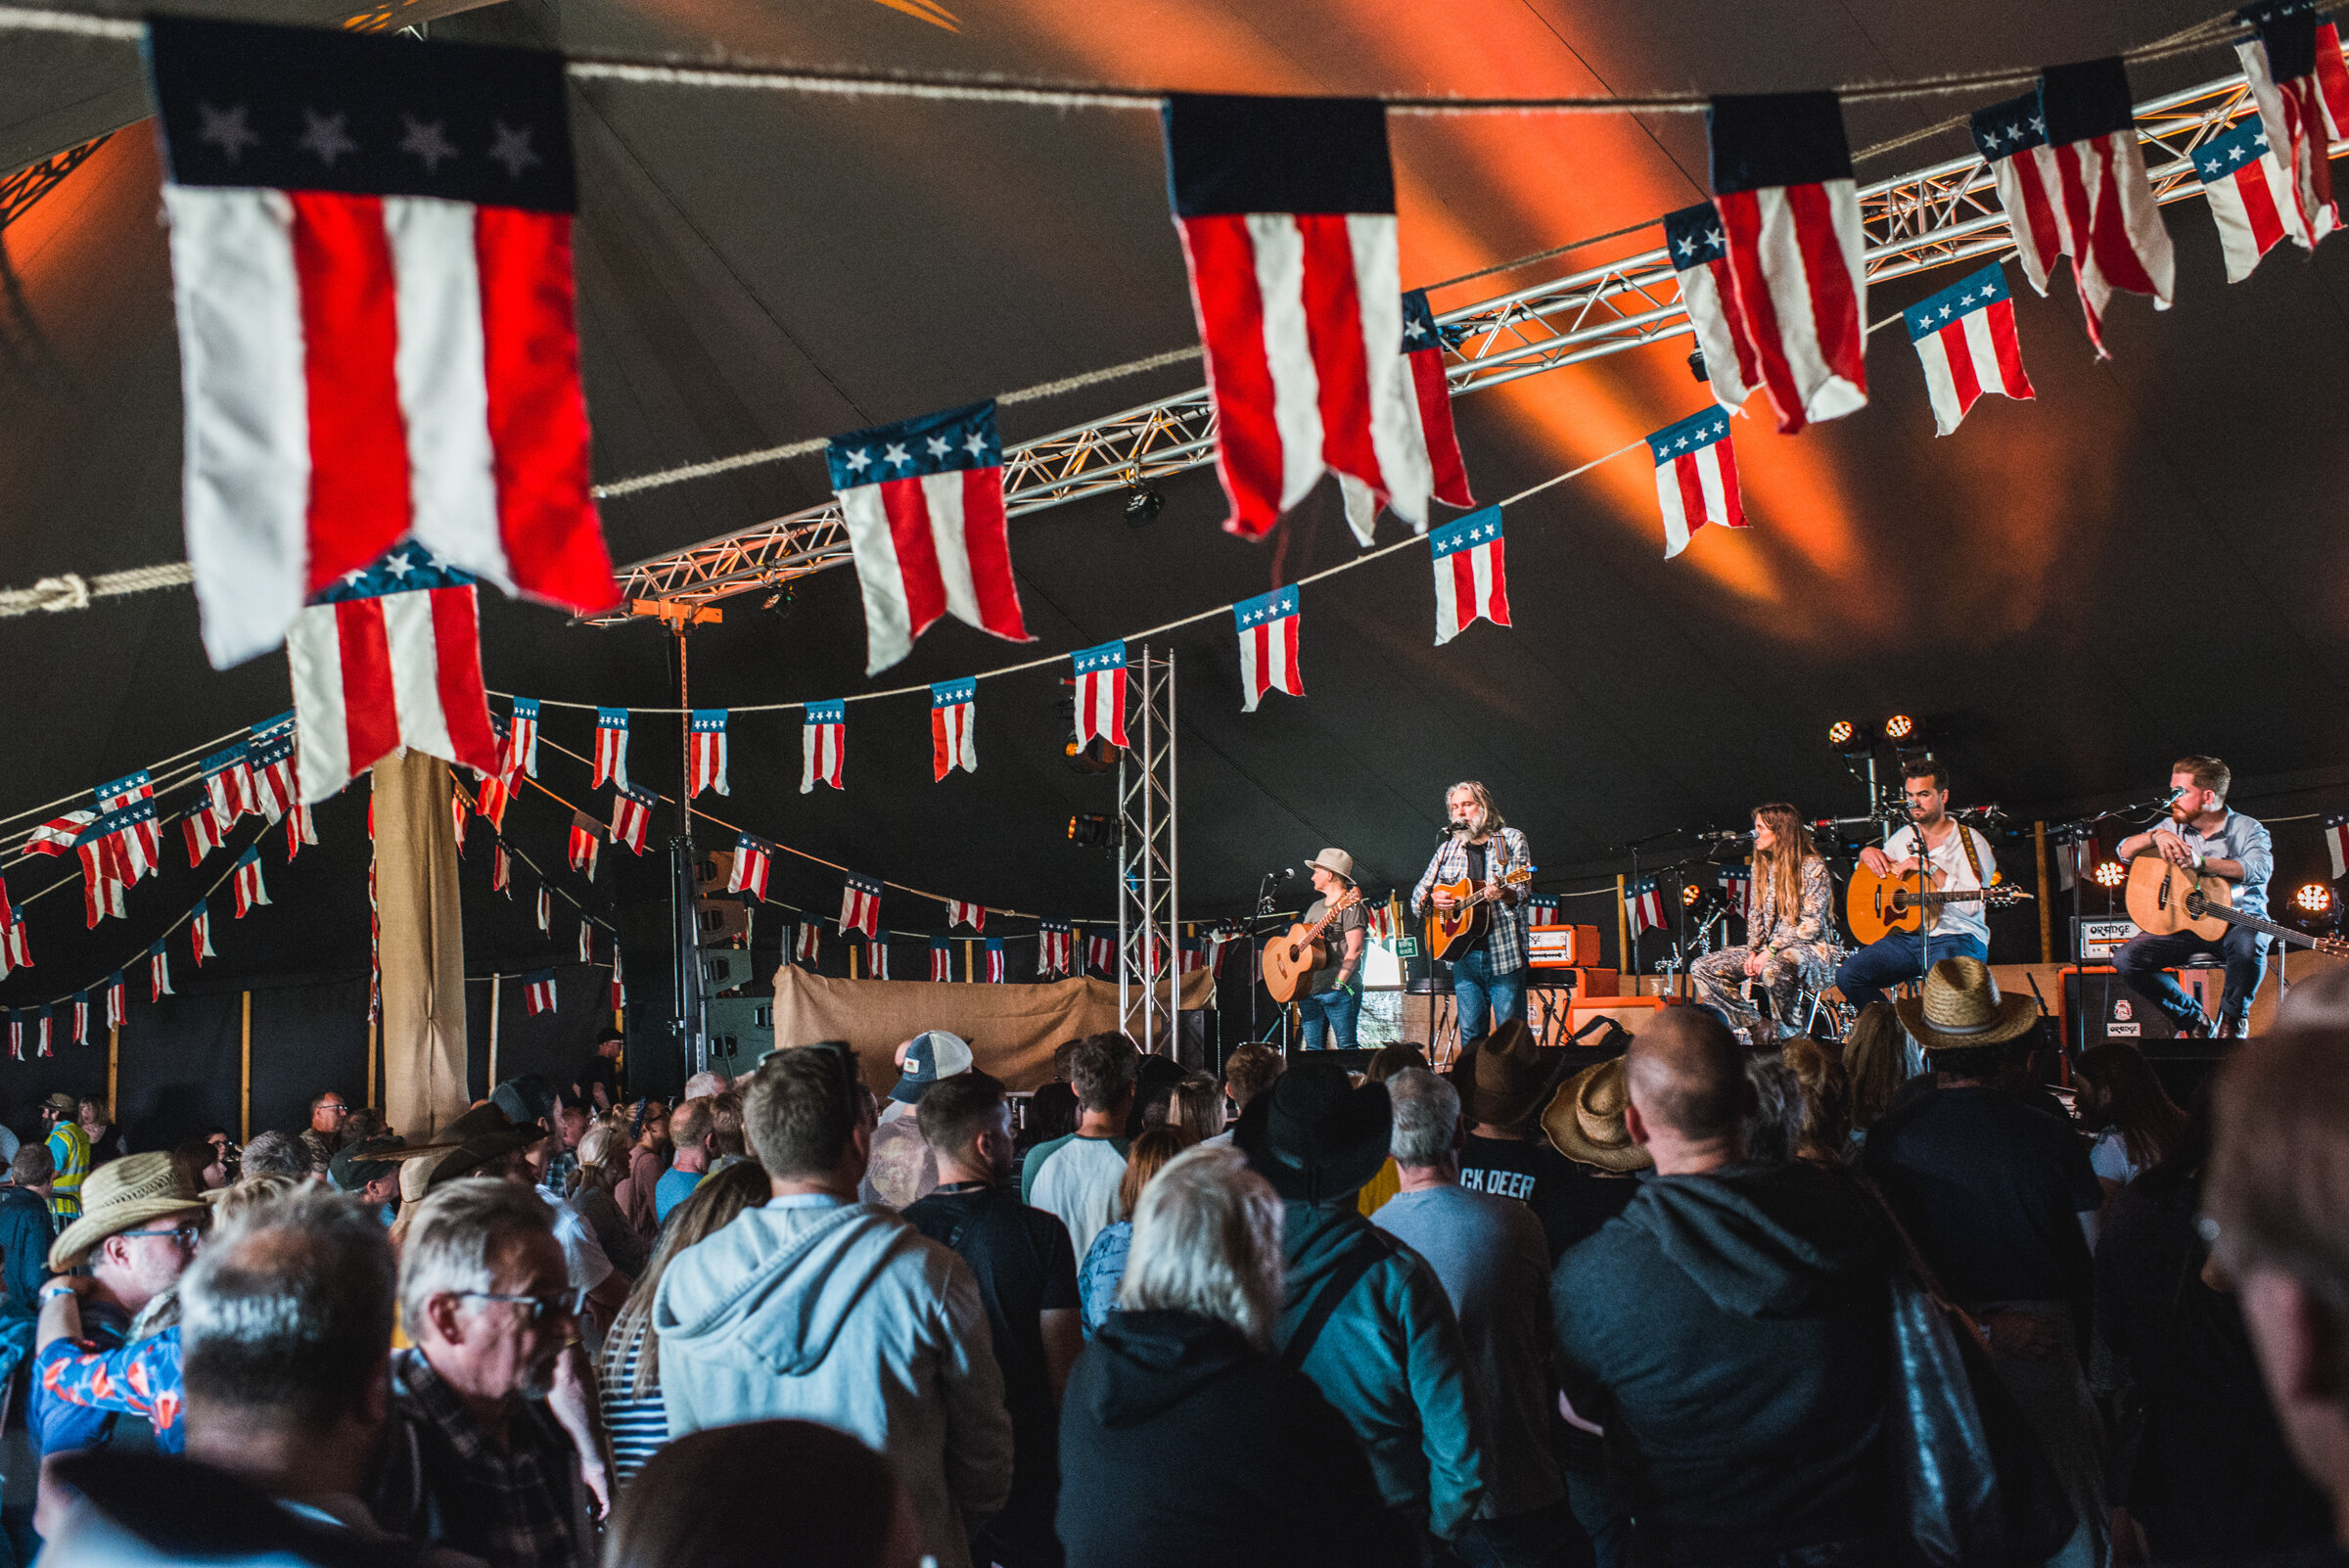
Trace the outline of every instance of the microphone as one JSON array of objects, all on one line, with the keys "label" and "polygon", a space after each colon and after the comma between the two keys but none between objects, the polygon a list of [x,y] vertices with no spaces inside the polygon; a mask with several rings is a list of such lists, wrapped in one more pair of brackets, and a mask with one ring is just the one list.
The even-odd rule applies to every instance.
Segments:
[{"label": "microphone", "polygon": [[1701,840],[1724,842],[1742,842],[1752,839],[1751,831],[1712,830],[1705,830],[1695,836]]},{"label": "microphone", "polygon": [[1279,882],[1292,879],[1298,874],[1294,866],[1273,869],[1266,874],[1265,880],[1268,882]]}]

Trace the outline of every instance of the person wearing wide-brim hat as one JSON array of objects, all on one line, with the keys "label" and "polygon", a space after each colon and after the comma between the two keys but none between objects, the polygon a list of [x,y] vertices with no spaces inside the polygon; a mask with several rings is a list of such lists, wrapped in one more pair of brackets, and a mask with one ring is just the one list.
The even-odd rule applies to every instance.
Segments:
[{"label": "person wearing wide-brim hat", "polygon": [[1355,1194],[1385,1163],[1392,1135],[1392,1107],[1384,1084],[1351,1084],[1348,1073],[1327,1058],[1302,1057],[1243,1110],[1232,1142],[1283,1199],[1284,1302],[1273,1344],[1340,1410],[1369,1458],[1389,1504],[1434,1534],[1451,1539],[1467,1523],[1484,1489],[1484,1461],[1472,1437],[1457,1319],[1436,1274],[1418,1256],[1375,1227],[1354,1207]]},{"label": "person wearing wide-brim hat", "polygon": [[[551,1136],[542,1126],[517,1124],[495,1103],[484,1103],[471,1109],[436,1132],[404,1139],[370,1152],[370,1160],[404,1165],[418,1161],[431,1161],[428,1186],[438,1186],[464,1176],[479,1174],[512,1154],[531,1147]],[[404,1200],[409,1187],[408,1173],[402,1172],[401,1189]]]},{"label": "person wearing wide-brim hat", "polygon": [[81,1216],[66,1227],[51,1246],[48,1262],[53,1272],[63,1274],[80,1267],[108,1238],[136,1230],[143,1240],[152,1222],[172,1221],[174,1224],[155,1228],[176,1230],[176,1223],[198,1222],[207,1211],[203,1200],[165,1151],[126,1156],[98,1169],[84,1183]]},{"label": "person wearing wide-brim hat", "polygon": [[1530,1026],[1522,1020],[1511,1020],[1465,1047],[1453,1074],[1460,1099],[1462,1114],[1483,1129],[1516,1130],[1522,1128],[1548,1102],[1569,1060],[1563,1051],[1543,1051]]},{"label": "person wearing wide-brim hat", "polygon": [[1609,1173],[1621,1174],[1653,1168],[1652,1156],[1630,1136],[1625,1113],[1629,1103],[1628,1081],[1623,1057],[1614,1057],[1586,1068],[1562,1084],[1543,1113],[1541,1125],[1552,1147],[1569,1160]]},{"label": "person wearing wide-brim hat", "polygon": [[[1324,937],[1328,962],[1309,975],[1305,991],[1298,998],[1301,1049],[1358,1049],[1358,1028],[1361,997],[1360,971],[1366,940],[1366,913],[1359,900],[1337,913]],[[1356,890],[1354,857],[1342,849],[1324,848],[1306,862],[1317,899],[1303,913],[1308,924],[1319,921],[1332,904]]]},{"label": "person wearing wide-brim hat", "polygon": [[1987,964],[1965,955],[1936,961],[1916,996],[1895,1002],[1900,1021],[1928,1054],[1994,1046],[2015,1039],[2038,1025],[2041,1011],[2033,996],[2003,995]]}]

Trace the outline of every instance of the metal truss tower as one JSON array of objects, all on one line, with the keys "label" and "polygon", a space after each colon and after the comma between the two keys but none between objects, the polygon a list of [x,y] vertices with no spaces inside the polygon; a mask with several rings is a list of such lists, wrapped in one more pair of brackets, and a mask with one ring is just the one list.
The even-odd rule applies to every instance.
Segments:
[{"label": "metal truss tower", "polygon": [[[1692,332],[1667,254],[1660,248],[1443,312],[1437,317],[1448,343],[1448,379],[1454,395],[1667,341]],[[1006,503],[1012,517],[1128,487],[1210,463],[1216,433],[1207,391],[1202,388],[1049,435],[1004,451]],[[1968,156],[1861,188],[1865,278],[1872,283],[2011,251],[2012,241],[1988,164]],[[850,553],[837,502],[827,502],[624,569],[622,586],[630,599],[702,604],[847,563]],[[2167,205],[2200,195],[2191,150],[2257,111],[2240,72],[2138,105],[2136,119],[2157,201]],[[598,623],[625,622],[625,609]]]},{"label": "metal truss tower", "polygon": [[1128,661],[1127,724],[1131,746],[1120,755],[1118,776],[1119,819],[1119,987],[1121,1013],[1143,1052],[1174,1052],[1178,1005],[1178,859],[1175,665],[1173,651],[1155,651],[1144,643]]}]

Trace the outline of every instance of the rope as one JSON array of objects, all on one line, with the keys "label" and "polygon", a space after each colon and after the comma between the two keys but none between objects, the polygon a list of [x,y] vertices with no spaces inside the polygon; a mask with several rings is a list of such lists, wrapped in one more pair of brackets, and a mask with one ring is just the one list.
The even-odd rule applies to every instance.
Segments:
[{"label": "rope", "polygon": [[55,612],[86,609],[93,598],[112,597],[192,584],[193,567],[183,561],[104,574],[87,578],[73,573],[38,579],[30,589],[0,589],[0,618],[19,617],[38,611]]},{"label": "rope", "polygon": [[[249,726],[233,730],[221,736],[147,765],[145,769],[153,778],[175,763],[218,749],[237,737],[249,733]],[[43,815],[64,807],[75,806],[91,793],[87,790],[80,790],[47,804],[0,817],[0,829],[26,818]]]}]

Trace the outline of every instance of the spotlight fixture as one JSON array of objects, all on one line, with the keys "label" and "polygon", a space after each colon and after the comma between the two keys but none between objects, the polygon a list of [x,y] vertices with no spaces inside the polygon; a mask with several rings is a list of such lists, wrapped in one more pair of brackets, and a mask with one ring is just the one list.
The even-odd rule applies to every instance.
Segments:
[{"label": "spotlight fixture", "polygon": [[1686,357],[1688,367],[1694,379],[1701,384],[1708,380],[1708,368],[1703,351],[1699,349],[1690,352]]},{"label": "spotlight fixture", "polygon": [[2114,859],[2106,858],[2096,864],[2093,873],[2093,880],[2099,886],[2109,890],[2119,888],[2127,879],[2128,873],[2122,863]]},{"label": "spotlight fixture", "polygon": [[1909,715],[1895,715],[1886,720],[1883,727],[1884,738],[1897,745],[1915,736],[1917,728],[1916,720]]},{"label": "spotlight fixture", "polygon": [[2300,887],[2294,897],[2294,905],[2303,912],[2312,915],[2323,915],[2330,912],[2333,902],[2333,894],[2329,888],[2321,883],[2310,883]]},{"label": "spotlight fixture", "polygon": [[1830,750],[1847,755],[1865,752],[1873,744],[1855,722],[1848,719],[1838,719],[1830,725],[1827,734]]},{"label": "spotlight fixture", "polygon": [[1105,814],[1077,814],[1069,819],[1067,837],[1075,845],[1087,848],[1102,847],[1110,843],[1113,837],[1111,818]]},{"label": "spotlight fixture", "polygon": [[1147,527],[1157,519],[1163,509],[1163,496],[1157,488],[1137,482],[1127,491],[1122,514],[1128,527],[1136,529]]},{"label": "spotlight fixture", "polygon": [[1074,738],[1064,743],[1064,761],[1072,770],[1081,774],[1095,775],[1113,770],[1117,766],[1118,751],[1105,737],[1097,736],[1081,747]]},{"label": "spotlight fixture", "polygon": [[1682,885],[1681,893],[1681,900],[1684,906],[1695,907],[1703,898],[1703,889],[1693,881]]}]

